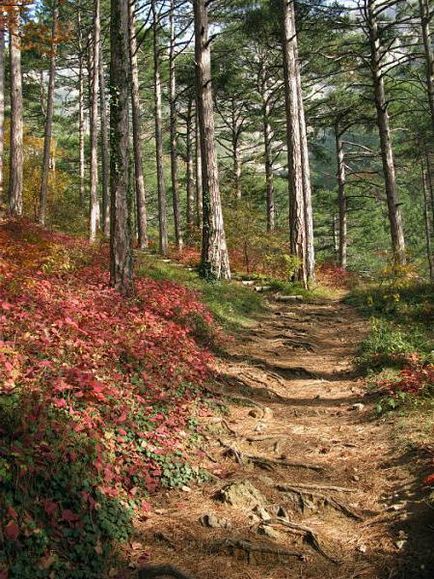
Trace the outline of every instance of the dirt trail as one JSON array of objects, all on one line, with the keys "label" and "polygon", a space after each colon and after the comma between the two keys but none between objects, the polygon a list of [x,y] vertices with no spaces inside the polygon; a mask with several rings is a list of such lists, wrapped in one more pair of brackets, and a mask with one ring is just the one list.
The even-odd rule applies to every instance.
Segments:
[{"label": "dirt trail", "polygon": [[[411,488],[411,473],[395,458],[388,424],[373,419],[372,406],[352,368],[352,360],[367,329],[366,324],[351,307],[337,301],[320,303],[271,304],[263,319],[231,345],[227,356],[217,364],[222,383],[215,389],[226,396],[229,412],[225,419],[205,418],[204,466],[216,474],[215,481],[195,488],[173,491],[161,496],[160,503],[141,528],[137,559],[144,549],[152,554],[152,561],[171,563],[197,579],[231,579],[332,578],[429,577],[429,570],[418,562],[406,563],[408,556],[404,519],[408,517],[402,497],[393,497],[398,479],[401,488]],[[247,481],[255,487],[253,497],[240,481]],[[232,485],[226,492],[226,501],[219,494],[223,486]]]}]

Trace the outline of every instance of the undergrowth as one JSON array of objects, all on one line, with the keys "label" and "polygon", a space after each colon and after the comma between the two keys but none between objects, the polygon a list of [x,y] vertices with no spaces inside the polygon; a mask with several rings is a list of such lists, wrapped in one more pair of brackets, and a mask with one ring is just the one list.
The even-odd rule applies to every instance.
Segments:
[{"label": "undergrowth", "polygon": [[0,579],[22,579],[53,577],[89,579],[107,576],[115,563],[118,543],[126,540],[131,532],[131,516],[142,516],[150,507],[148,498],[161,487],[174,487],[205,480],[207,474],[200,469],[201,452],[195,445],[197,416],[212,415],[213,399],[207,397],[205,386],[211,375],[212,356],[205,345],[218,329],[208,308],[201,303],[198,293],[167,279],[136,278],[136,297],[127,300],[108,287],[108,254],[106,246],[90,246],[86,241],[42,230],[35,226],[19,222],[0,225],[0,330]]},{"label": "undergrowth", "polygon": [[357,362],[368,374],[368,383],[383,394],[377,405],[379,415],[386,411],[400,409],[423,403],[432,397],[434,378],[434,288],[432,284],[420,282],[409,267],[397,270],[389,267],[379,279],[377,283],[366,284],[355,289],[348,298],[349,302],[358,307],[361,312],[370,319],[371,329],[367,338],[362,342]]}]

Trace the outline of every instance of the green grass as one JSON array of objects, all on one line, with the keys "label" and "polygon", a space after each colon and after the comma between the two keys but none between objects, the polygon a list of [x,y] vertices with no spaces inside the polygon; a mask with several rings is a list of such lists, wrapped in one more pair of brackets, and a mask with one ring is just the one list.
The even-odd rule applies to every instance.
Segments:
[{"label": "green grass", "polygon": [[190,271],[173,263],[166,263],[154,256],[143,255],[139,260],[137,271],[138,275],[145,275],[157,280],[167,280],[184,285],[200,293],[203,301],[208,307],[218,322],[229,332],[252,325],[252,318],[266,309],[261,295],[241,285],[231,282],[208,282],[200,278],[196,271]]},{"label": "green grass", "polygon": [[371,331],[368,337],[362,342],[359,361],[362,366],[377,369],[395,367],[409,354],[416,353],[425,361],[433,361],[434,339],[434,287],[430,284],[417,284],[401,287],[397,284],[392,285],[370,284],[354,290],[347,298],[347,302],[355,306],[367,317],[371,319]]},{"label": "green grass", "polygon": [[[209,282],[199,277],[198,273],[179,266],[174,262],[165,262],[154,255],[141,254],[138,264],[137,275],[145,275],[157,280],[169,280],[186,286],[200,293],[203,301],[208,307],[218,322],[227,330],[231,332],[251,326],[255,316],[265,311],[264,294],[257,292],[234,281],[230,282]],[[257,285],[271,286],[273,292],[278,292],[284,295],[302,295],[305,301],[313,301],[332,298],[334,293],[325,287],[317,286],[311,290],[306,290],[300,284],[268,279],[263,276],[253,274],[248,276],[234,276],[236,280],[253,279],[257,281]]]},{"label": "green grass", "polygon": [[278,292],[283,295],[299,295],[303,297],[305,301],[311,302],[312,301],[327,299],[331,299],[336,296],[336,292],[323,286],[317,285],[309,289],[305,289],[300,283],[294,283],[278,280],[270,280],[269,284],[273,290]]}]

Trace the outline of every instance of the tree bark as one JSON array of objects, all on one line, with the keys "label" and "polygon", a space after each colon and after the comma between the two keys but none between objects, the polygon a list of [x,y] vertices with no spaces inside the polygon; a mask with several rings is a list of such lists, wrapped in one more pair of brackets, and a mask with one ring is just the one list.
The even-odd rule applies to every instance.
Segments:
[{"label": "tree bark", "polygon": [[286,123],[288,160],[290,208],[289,221],[291,253],[298,258],[298,267],[294,278],[307,286],[306,241],[306,229],[303,182],[302,140],[300,130],[299,91],[297,77],[297,57],[295,49],[296,35],[293,0],[282,0],[283,6],[283,42],[284,82],[286,110]]},{"label": "tree bark", "polygon": [[156,7],[156,1],[152,0],[151,6],[153,19],[153,48],[154,70],[154,106],[155,128],[156,161],[157,169],[158,204],[159,214],[159,250],[162,255],[167,255],[168,249],[167,210],[167,197],[164,176],[163,153],[162,118],[162,90],[161,85],[160,62],[158,30],[159,26]]},{"label": "tree bark", "polygon": [[93,25],[93,46],[91,68],[91,96],[90,119],[90,228],[89,237],[92,242],[96,240],[97,233],[100,223],[100,209],[98,195],[98,110],[99,88],[99,74],[101,34],[100,9],[100,0],[94,0]]},{"label": "tree bark", "polygon": [[54,108],[55,84],[56,69],[57,49],[57,35],[59,12],[59,7],[58,0],[54,0],[52,14],[51,49],[46,111],[44,143],[41,182],[39,200],[39,223],[45,226],[46,219],[50,162],[52,135]]},{"label": "tree bark", "polygon": [[85,128],[84,105],[84,64],[83,66],[84,56],[82,22],[81,1],[78,5],[77,16],[78,40],[78,49],[79,53],[78,58],[78,96],[79,134],[79,195],[80,205],[83,207],[85,191]]},{"label": "tree bark", "polygon": [[197,100],[196,101],[195,126],[195,173],[196,179],[195,198],[196,214],[195,221],[197,227],[202,228],[203,210],[203,196],[202,173],[202,162],[201,143],[199,123],[199,116]]},{"label": "tree bark", "polygon": [[430,280],[434,280],[434,262],[432,250],[431,236],[432,234],[432,227],[430,221],[429,198],[428,175],[422,162],[421,170],[422,174],[423,200],[424,200],[424,221],[425,227],[426,249],[427,258],[429,270]]},{"label": "tree bark", "polygon": [[434,60],[430,28],[430,9],[428,0],[419,0],[419,5],[422,37],[424,48],[426,64],[426,71],[427,89],[431,120],[432,127],[434,132]]},{"label": "tree bark", "polygon": [[140,115],[141,110],[140,101],[140,92],[138,66],[136,28],[135,9],[136,11],[136,0],[130,3],[129,35],[130,46],[131,77],[131,93],[133,140],[134,163],[136,210],[137,217],[138,247],[144,249],[148,247],[147,216],[146,205],[146,195],[143,168],[142,143],[142,131]]},{"label": "tree bark", "polygon": [[340,267],[346,269],[347,265],[347,209],[346,186],[346,175],[344,153],[344,148],[341,133],[337,125],[335,128],[336,151],[337,171],[338,197],[339,219],[339,237],[338,235],[339,244],[338,259]]},{"label": "tree bark", "polygon": [[241,164],[239,146],[240,135],[239,128],[237,120],[236,107],[235,99],[231,98],[231,131],[233,166],[233,172],[235,195],[236,199],[241,199],[242,195],[241,184]]},{"label": "tree bark", "polygon": [[219,185],[219,180],[215,142],[215,133],[213,107],[210,42],[208,36],[208,17],[206,0],[194,0],[195,54],[195,59],[197,94],[202,159],[203,213],[201,271],[201,275],[207,279],[231,279],[229,259],[226,242]]},{"label": "tree bark", "polygon": [[192,99],[189,99],[188,104],[186,122],[186,195],[187,199],[186,210],[187,234],[189,239],[191,239],[194,221],[194,210],[195,194],[194,189],[193,166],[193,104]]},{"label": "tree bark", "polygon": [[13,216],[21,216],[23,213],[23,170],[24,166],[23,145],[23,101],[22,88],[21,55],[20,16],[20,11],[19,7],[14,7],[11,12],[9,22],[10,44],[10,72],[11,76],[10,87],[11,115],[10,138],[10,171],[9,194],[9,207],[10,211]]},{"label": "tree bark", "polygon": [[[303,187],[304,207],[305,216],[306,270],[307,284],[315,283],[315,264],[314,241],[313,213],[310,168],[307,134],[301,79],[300,69],[298,56],[297,37],[294,40],[295,45],[297,89],[300,131],[302,164]],[[294,15],[294,23],[295,21],[295,13]]]},{"label": "tree bark", "polygon": [[177,121],[176,98],[176,80],[175,57],[175,41],[176,43],[174,17],[175,5],[174,0],[170,0],[170,14],[169,18],[170,32],[169,57],[169,98],[170,120],[170,136],[171,176],[174,221],[175,239],[177,248],[181,250],[183,244],[181,226],[180,201],[179,197],[177,139]]},{"label": "tree bark", "polygon": [[101,146],[102,192],[102,223],[104,236],[108,238],[110,234],[110,156],[109,131],[107,114],[106,91],[106,87],[104,71],[104,60],[101,46],[99,58],[99,76],[100,114]]},{"label": "tree bark", "polygon": [[273,167],[271,143],[272,143],[272,132],[270,122],[270,112],[269,95],[264,91],[262,98],[262,118],[263,130],[264,152],[265,168],[266,190],[266,205],[267,227],[267,231],[270,232],[274,231],[275,227],[275,209],[274,190]]},{"label": "tree bark", "polygon": [[370,45],[371,67],[378,127],[385,184],[394,261],[398,264],[405,264],[406,260],[405,251],[405,243],[396,178],[394,158],[387,101],[385,94],[384,80],[380,66],[381,54],[381,44],[377,19],[375,13],[377,0],[367,0],[367,21]]},{"label": "tree bark", "polygon": [[5,101],[4,99],[5,93],[5,64],[4,60],[5,52],[5,36],[4,29],[0,27],[0,207],[5,202],[4,195],[4,173],[3,169],[4,165],[4,108]]},{"label": "tree bark", "polygon": [[131,237],[128,210],[129,154],[129,108],[128,104],[130,91],[129,83],[130,77],[129,70],[130,66],[128,29],[129,19],[128,0],[111,0],[111,22],[110,31],[111,53],[110,81],[111,105],[110,111],[111,161],[110,167],[111,207],[110,266],[111,285],[125,295],[130,295],[133,291]]}]

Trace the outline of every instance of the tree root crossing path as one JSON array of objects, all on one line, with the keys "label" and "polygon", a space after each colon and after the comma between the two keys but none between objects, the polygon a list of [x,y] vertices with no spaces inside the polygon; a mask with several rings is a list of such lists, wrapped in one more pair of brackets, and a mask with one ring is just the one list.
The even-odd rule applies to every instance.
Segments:
[{"label": "tree root crossing path", "polygon": [[293,302],[277,303],[271,299],[266,314],[229,345],[227,353],[218,360],[219,379],[213,388],[226,404],[222,415],[203,418],[199,426],[204,467],[214,475],[210,483],[162,493],[154,510],[139,527],[136,561],[143,555],[143,548],[152,555],[152,564],[142,570],[139,577],[187,577],[199,579],[368,578],[420,578],[429,576],[429,523],[419,513],[416,476],[412,469],[412,461],[394,441],[392,421],[376,419],[374,411],[375,400],[366,393],[365,380],[357,376],[353,364],[360,342],[368,332],[368,325],[353,308],[339,301],[313,303]]}]

